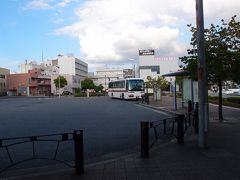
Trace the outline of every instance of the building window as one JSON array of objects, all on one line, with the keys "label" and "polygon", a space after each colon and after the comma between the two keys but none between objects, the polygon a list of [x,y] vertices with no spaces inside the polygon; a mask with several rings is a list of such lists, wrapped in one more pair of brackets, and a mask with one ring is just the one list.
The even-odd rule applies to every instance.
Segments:
[{"label": "building window", "polygon": [[1,74],[0,73],[0,78],[5,79],[5,75]]},{"label": "building window", "polygon": [[139,66],[139,70],[144,69],[149,69],[153,72],[157,72],[157,74],[160,74],[160,66]]}]

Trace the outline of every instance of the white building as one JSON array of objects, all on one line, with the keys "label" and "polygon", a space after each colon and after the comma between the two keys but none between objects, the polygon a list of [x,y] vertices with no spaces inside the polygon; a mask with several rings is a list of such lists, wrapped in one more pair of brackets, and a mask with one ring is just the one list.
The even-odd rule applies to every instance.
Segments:
[{"label": "white building", "polygon": [[21,64],[19,65],[19,69],[20,73],[28,73],[29,70],[38,69],[40,69],[42,66],[37,63],[37,61],[30,61],[29,63],[26,59],[25,64]]},{"label": "white building", "polygon": [[[150,76],[153,78],[158,78],[156,77],[161,76],[168,73],[177,71],[179,68],[178,63],[178,59],[174,57],[155,57],[155,55],[154,50],[139,50],[139,72],[140,78],[143,78],[145,82],[146,80],[147,82],[147,77]],[[170,78],[166,78],[169,80],[170,82]]]},{"label": "white building", "polygon": [[56,94],[57,91],[54,83],[54,79],[55,79],[60,75],[65,77],[68,83],[68,85],[63,88],[60,93],[62,93],[62,91],[69,91],[73,93],[75,93],[75,90],[81,86],[81,81],[88,77],[88,64],[70,54],[71,55],[58,55],[57,59],[52,60],[48,60],[45,64],[46,66],[46,64],[53,67],[52,71],[53,73],[51,79],[51,90],[53,94]]},{"label": "white building", "polygon": [[102,84],[102,85],[104,88],[104,90],[108,89],[108,83],[115,80],[122,79],[129,77],[133,77],[133,70],[131,69],[100,69],[96,70],[96,75],[92,78],[95,84],[98,85]]}]

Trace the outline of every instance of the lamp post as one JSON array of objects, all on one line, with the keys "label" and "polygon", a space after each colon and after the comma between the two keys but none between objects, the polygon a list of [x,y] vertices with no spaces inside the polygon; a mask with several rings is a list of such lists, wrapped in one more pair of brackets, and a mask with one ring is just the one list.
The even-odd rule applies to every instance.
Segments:
[{"label": "lamp post", "polygon": [[60,74],[58,78],[59,91],[59,99],[60,97]]},{"label": "lamp post", "polygon": [[60,100],[60,72],[59,71],[60,67],[59,66],[55,66],[58,68],[58,88],[59,98]]},{"label": "lamp post", "polygon": [[105,76],[105,93],[106,91],[106,74]]},{"label": "lamp post", "polygon": [[135,72],[135,62],[134,64],[135,59],[131,58],[128,58],[128,60],[133,61],[132,66],[133,75],[134,79],[136,75]]}]

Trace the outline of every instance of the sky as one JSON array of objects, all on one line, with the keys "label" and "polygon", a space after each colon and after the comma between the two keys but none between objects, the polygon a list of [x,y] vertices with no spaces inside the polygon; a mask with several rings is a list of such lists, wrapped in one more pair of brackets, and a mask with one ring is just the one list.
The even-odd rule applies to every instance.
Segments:
[{"label": "sky", "polygon": [[[93,71],[100,67],[122,66],[137,63],[138,57],[138,50],[143,49],[155,49],[156,56],[161,57],[179,57],[185,55],[190,42],[191,34],[186,24],[191,24],[195,25],[195,1],[193,0],[119,0],[2,0],[0,4],[0,67],[7,68],[13,71],[18,71],[18,66],[26,60],[30,61],[34,60],[38,62],[45,60],[54,58],[59,54],[71,54],[83,60],[89,64],[89,71]],[[203,0],[204,6],[204,15],[205,27],[209,26],[211,23],[215,24],[219,23],[221,19],[229,20],[235,13],[239,18],[240,0]]]}]

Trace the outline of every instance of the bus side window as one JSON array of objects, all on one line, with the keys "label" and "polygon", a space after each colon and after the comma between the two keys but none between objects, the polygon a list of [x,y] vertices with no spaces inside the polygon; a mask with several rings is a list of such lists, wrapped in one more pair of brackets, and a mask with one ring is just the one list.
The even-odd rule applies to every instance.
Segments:
[{"label": "bus side window", "polygon": [[126,84],[126,90],[128,90],[129,84],[127,79]]}]

